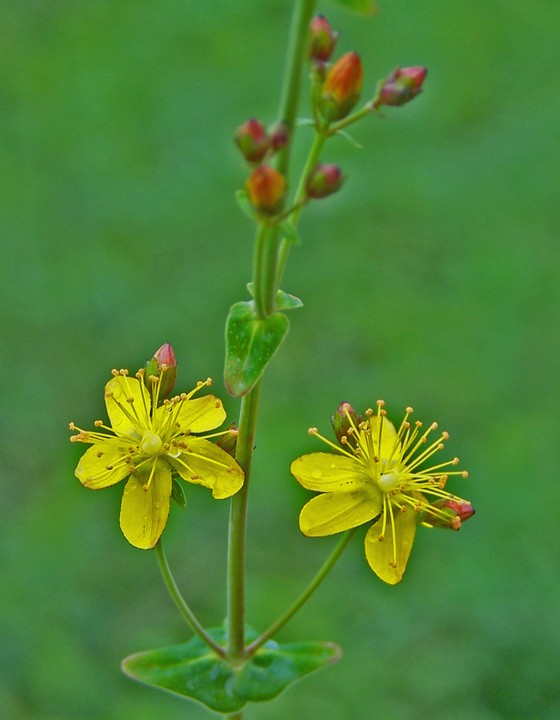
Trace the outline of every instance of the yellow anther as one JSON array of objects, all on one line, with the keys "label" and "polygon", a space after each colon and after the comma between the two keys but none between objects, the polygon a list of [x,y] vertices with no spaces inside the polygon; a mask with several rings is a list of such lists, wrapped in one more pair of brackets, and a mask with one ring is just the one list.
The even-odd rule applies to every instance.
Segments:
[{"label": "yellow anther", "polygon": [[412,407],[410,406],[409,406],[405,408],[406,412],[406,413],[411,414],[414,412]]},{"label": "yellow anther", "polygon": [[468,471],[464,470],[461,474],[462,477],[466,479],[469,475]]},{"label": "yellow anther", "polygon": [[96,427],[100,427],[103,426],[103,421],[101,420],[95,420],[94,422],[94,426]]},{"label": "yellow anther", "polygon": [[310,427],[308,430],[308,434],[313,435],[317,434],[318,433],[318,429],[315,427]]}]

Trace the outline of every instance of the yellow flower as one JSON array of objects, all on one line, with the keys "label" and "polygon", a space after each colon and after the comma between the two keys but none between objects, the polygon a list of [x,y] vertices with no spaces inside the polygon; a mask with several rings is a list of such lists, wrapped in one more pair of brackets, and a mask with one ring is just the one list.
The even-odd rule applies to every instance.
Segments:
[{"label": "yellow flower", "polygon": [[126,370],[112,370],[113,378],[105,385],[105,401],[111,427],[106,426],[101,420],[95,421],[96,431],[85,431],[70,422],[70,429],[78,431],[70,440],[92,444],[79,461],[75,474],[84,486],[94,490],[108,487],[128,477],[120,510],[120,524],[123,534],[132,545],[144,549],[152,548],[160,538],[168,519],[173,472],[189,482],[210,488],[214,497],[219,499],[231,496],[241,488],[244,478],[243,472],[233,458],[215,444],[195,434],[214,429],[223,423],[225,413],[221,401],[212,395],[192,399],[200,389],[211,384],[210,380],[200,383],[191,391],[160,402],[162,373],[148,377],[152,392],[147,390],[143,369],[132,379]]},{"label": "yellow flower", "polygon": [[373,521],[365,539],[366,559],[373,570],[385,583],[396,584],[402,579],[412,547],[418,523],[455,529],[475,512],[470,504],[444,490],[449,475],[467,476],[466,471],[453,470],[459,463],[458,457],[426,468],[426,461],[443,448],[449,436],[445,431],[431,442],[427,439],[438,426],[434,422],[423,432],[421,422],[410,423],[409,417],[413,410],[408,408],[398,431],[386,417],[383,400],[377,402],[377,412],[366,410],[365,419],[359,418],[347,403],[343,403],[333,421],[341,447],[319,435],[316,428],[309,429],[338,453],[312,453],[296,459],[291,466],[291,472],[304,488],[322,493],[305,504],[300,515],[300,528],[306,536],[328,536]]}]

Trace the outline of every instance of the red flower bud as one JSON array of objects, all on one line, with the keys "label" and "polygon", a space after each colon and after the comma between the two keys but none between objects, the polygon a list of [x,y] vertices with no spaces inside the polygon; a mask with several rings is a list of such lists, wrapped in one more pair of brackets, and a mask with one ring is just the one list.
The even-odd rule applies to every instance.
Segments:
[{"label": "red flower bud", "polygon": [[160,385],[158,393],[158,399],[162,400],[173,390],[175,383],[177,372],[177,364],[173,349],[170,343],[165,343],[155,352],[153,357],[146,365],[144,377],[144,381],[150,392],[154,384],[150,377],[161,377]]},{"label": "red flower bud", "polygon": [[360,56],[355,52],[348,52],[336,61],[328,71],[319,98],[319,109],[324,118],[330,122],[342,119],[346,117],[359,100],[363,79],[363,71]]},{"label": "red flower bud", "polygon": [[355,429],[357,429],[361,421],[361,417],[357,414],[351,405],[347,402],[342,402],[335,413],[331,417],[331,423],[336,437],[342,445],[349,443],[355,447],[355,441],[351,440]]},{"label": "red flower bud", "polygon": [[271,141],[264,127],[258,120],[251,118],[238,128],[234,137],[235,141],[244,157],[248,162],[257,163],[261,161],[266,155],[270,147]]},{"label": "red flower bud", "polygon": [[326,197],[336,192],[345,180],[339,167],[334,164],[317,164],[313,169],[307,179],[306,190],[309,198],[318,199]]},{"label": "red flower bud", "polygon": [[287,124],[282,121],[276,121],[269,129],[270,144],[273,152],[280,150],[288,144],[290,137],[290,132]]},{"label": "red flower bud", "polygon": [[311,20],[310,27],[309,58],[318,62],[325,62],[329,61],[334,50],[339,33],[332,30],[331,26],[324,16],[318,15]]},{"label": "red flower bud", "polygon": [[279,210],[282,204],[286,190],[286,182],[284,176],[275,169],[268,165],[264,164],[257,167],[252,173],[246,182],[245,187],[247,191],[250,202],[256,208],[264,212],[272,214]]},{"label": "red flower bud", "polygon": [[425,523],[433,527],[447,528],[455,530],[459,530],[463,522],[467,520],[475,514],[475,510],[470,502],[459,498],[455,499],[449,498],[444,498],[433,503],[432,507],[437,508],[438,512],[432,512],[424,511],[421,515],[420,521]]},{"label": "red flower bud", "polygon": [[395,106],[399,106],[408,102],[418,95],[422,90],[422,86],[427,74],[427,69],[422,67],[397,68],[384,80],[380,81],[378,86],[377,95],[373,103],[374,107],[377,108],[383,105]]}]

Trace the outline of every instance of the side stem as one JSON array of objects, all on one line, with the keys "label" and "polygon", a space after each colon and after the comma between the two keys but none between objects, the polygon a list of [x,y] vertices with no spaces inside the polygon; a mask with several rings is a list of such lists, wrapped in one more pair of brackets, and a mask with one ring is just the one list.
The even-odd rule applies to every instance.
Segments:
[{"label": "side stem", "polygon": [[345,533],[341,538],[330,555],[325,562],[306,589],[294,603],[264,632],[246,648],[246,654],[249,656],[253,655],[264,643],[282,629],[307,601],[323,581],[334,565],[352,538],[356,528],[353,528]]},{"label": "side stem", "polygon": [[194,633],[198,635],[201,639],[221,657],[225,657],[225,651],[206,631],[197,619],[192,611],[182,596],[174,579],[166,557],[161,538],[155,546],[156,554],[162,577],[170,595],[174,601],[179,611]]}]

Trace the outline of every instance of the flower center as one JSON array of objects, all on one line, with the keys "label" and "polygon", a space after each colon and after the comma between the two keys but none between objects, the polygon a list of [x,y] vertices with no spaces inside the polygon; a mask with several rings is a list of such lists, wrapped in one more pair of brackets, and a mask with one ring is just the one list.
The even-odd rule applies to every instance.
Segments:
[{"label": "flower center", "polygon": [[399,486],[399,473],[397,469],[394,469],[389,472],[383,474],[378,478],[377,482],[381,490],[385,492],[388,492],[395,489]]},{"label": "flower center", "polygon": [[153,456],[158,455],[161,451],[163,444],[161,438],[155,433],[151,431],[147,431],[143,436],[139,446],[141,452],[146,455]]}]

